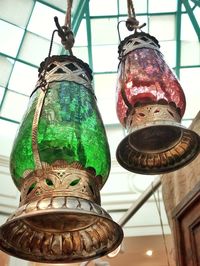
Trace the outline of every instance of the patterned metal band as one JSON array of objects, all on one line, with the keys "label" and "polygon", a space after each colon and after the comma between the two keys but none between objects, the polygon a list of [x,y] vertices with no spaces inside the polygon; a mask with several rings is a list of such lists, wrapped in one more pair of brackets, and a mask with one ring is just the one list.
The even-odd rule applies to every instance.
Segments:
[{"label": "patterned metal band", "polygon": [[143,32],[135,35],[134,34],[128,37],[123,41],[122,42],[119,47],[119,58],[120,60],[125,56],[132,51],[136,49],[143,48],[149,48],[160,51],[158,41],[153,37]]},{"label": "patterned metal band", "polygon": [[127,119],[126,126],[129,133],[138,129],[141,127],[146,127],[144,126],[150,124],[152,125],[158,123],[162,120],[163,125],[166,124],[172,124],[176,125],[180,123],[181,122],[181,118],[177,111],[177,110],[174,106],[165,104],[150,104],[148,105],[141,106],[139,107],[135,107],[132,112],[133,113],[129,115]]},{"label": "patterned metal band", "polygon": [[37,169],[33,171],[25,171],[23,178],[24,178],[20,188],[21,194],[21,199],[20,206],[25,204],[29,202],[39,201],[45,198],[51,198],[61,196],[72,196],[82,198],[96,202],[98,204],[100,204],[100,197],[99,186],[100,182],[99,177],[95,177],[95,171],[84,169],[81,164],[77,163],[68,164],[64,160],[59,160],[50,165],[46,163],[42,163],[42,169]]},{"label": "patterned metal band", "polygon": [[[89,89],[93,92],[91,82],[89,78],[86,74],[83,68],[80,67],[78,63],[71,61],[53,61],[48,65],[47,70],[45,74],[45,79],[47,83],[57,81],[64,81],[62,80],[72,81],[82,85]],[[36,85],[36,87],[39,87],[41,83],[40,79]]]}]

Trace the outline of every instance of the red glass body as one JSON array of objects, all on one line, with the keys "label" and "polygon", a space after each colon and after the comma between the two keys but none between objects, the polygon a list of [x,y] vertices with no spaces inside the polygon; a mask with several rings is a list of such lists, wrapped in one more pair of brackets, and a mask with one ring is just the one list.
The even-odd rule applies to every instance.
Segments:
[{"label": "red glass body", "polygon": [[183,91],[179,82],[169,67],[164,60],[162,54],[158,50],[150,48],[137,48],[126,55],[121,62],[119,66],[118,74],[117,91],[117,114],[120,121],[126,128],[126,120],[128,108],[122,96],[122,90],[124,90],[125,97],[129,104],[133,107],[139,104],[157,103],[161,102],[172,103],[176,106],[179,113],[182,118],[185,111],[186,104],[185,97]]}]

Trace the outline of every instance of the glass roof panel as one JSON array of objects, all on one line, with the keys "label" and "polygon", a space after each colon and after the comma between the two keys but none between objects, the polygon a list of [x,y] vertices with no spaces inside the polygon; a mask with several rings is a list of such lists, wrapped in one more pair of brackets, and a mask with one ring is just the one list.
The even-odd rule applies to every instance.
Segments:
[{"label": "glass roof panel", "polygon": [[0,16],[2,19],[21,27],[25,27],[28,21],[30,15],[32,11],[33,6],[35,1],[33,0],[17,0],[17,2],[16,4],[16,0],[1,0],[0,5]]},{"label": "glass roof panel", "polygon": [[200,8],[198,7],[196,7],[193,12],[198,23],[200,26]]},{"label": "glass roof panel", "polygon": [[10,24],[2,20],[0,20],[0,34],[1,38],[0,45],[0,49],[1,53],[12,56],[16,56],[18,51],[19,46],[23,36],[24,30],[23,30],[20,28]]},{"label": "glass roof panel", "polygon": [[86,20],[84,19],[82,20],[77,33],[75,39],[75,44],[73,45],[78,46],[87,46],[87,37],[86,24]]},{"label": "glass roof panel", "polygon": [[5,88],[1,86],[0,87],[0,105],[2,100],[3,99]]},{"label": "glass roof panel", "polygon": [[[50,41],[35,34],[28,32],[26,34],[20,50],[19,53],[19,58],[32,64],[39,66],[42,60],[43,61],[48,55],[50,45]],[[55,54],[60,54],[60,52],[62,48],[62,46],[57,44],[58,43],[54,43],[52,47],[52,55]]]},{"label": "glass roof panel", "polygon": [[94,86],[95,92],[97,99],[97,103],[100,109],[100,112],[103,120],[105,124],[119,123],[116,114],[116,100],[115,96],[116,86],[117,76],[116,72],[111,74],[98,74],[94,75]]},{"label": "glass roof panel", "polygon": [[[182,41],[181,44],[181,65],[200,65],[200,43],[196,41]],[[192,52],[192,53],[190,52],[191,50]]]},{"label": "glass roof panel", "polygon": [[164,58],[167,63],[171,68],[174,67],[175,67],[176,63],[176,42],[174,41],[161,41],[160,43],[159,41],[160,47],[161,45],[160,50],[164,56]]},{"label": "glass roof panel", "polygon": [[200,71],[200,67],[196,68],[185,68],[180,70],[180,80],[183,87],[186,98],[186,111],[184,117],[185,118],[189,119],[194,118],[199,110],[199,106],[200,92],[199,88],[200,80],[200,74],[199,76]]},{"label": "glass roof panel", "polygon": [[88,56],[88,48],[86,47],[74,47],[73,50],[74,57],[75,56],[79,58],[86,63],[89,63]]},{"label": "glass roof panel", "polygon": [[43,0],[43,2],[49,4],[50,6],[51,4],[53,8],[54,7],[62,9],[64,11],[66,11],[66,5],[67,1],[65,0],[58,0],[60,1],[56,0]]},{"label": "glass roof panel", "polygon": [[181,29],[181,40],[191,41],[193,40],[197,41],[198,39],[198,38],[192,24],[190,19],[188,15],[189,14],[183,14],[182,17],[182,24],[183,26],[184,24],[184,28],[182,25]]},{"label": "glass roof panel", "polygon": [[[146,13],[147,11],[147,0],[134,0],[134,7],[137,14],[140,13]],[[127,1],[121,0],[119,0],[119,6],[120,14],[123,14],[128,16],[127,7]]]},{"label": "glass roof panel", "polygon": [[106,98],[102,100],[98,100],[98,98],[97,97],[98,102],[97,102],[102,118],[104,123],[107,124],[118,124],[119,122],[119,121],[116,114],[116,106],[115,97],[114,97],[111,99]]},{"label": "glass roof panel", "polygon": [[[63,25],[65,20],[65,14],[52,8],[38,2],[36,2],[32,15],[27,28],[30,31],[48,39],[51,39],[52,32],[56,29],[55,23],[53,18],[56,16],[58,17],[59,21],[60,24]],[[60,38],[56,36],[55,37],[55,41],[59,42],[60,44]]]},{"label": "glass roof panel", "polygon": [[100,99],[102,100],[106,98],[108,99],[112,99],[115,98],[115,94],[117,79],[117,73],[113,73],[111,74],[95,74],[94,77],[95,95],[96,94],[98,100]]},{"label": "glass roof panel", "polygon": [[16,91],[19,93],[26,94],[24,95],[30,96],[30,95],[34,88],[37,80],[38,75],[38,71],[37,68],[32,67],[28,65],[18,62],[16,62],[13,69],[12,75],[9,82],[8,87],[11,90]]},{"label": "glass roof panel", "polygon": [[177,8],[177,0],[148,0],[149,2],[149,12],[152,13],[169,12],[175,12]]},{"label": "glass roof panel", "polygon": [[14,139],[18,128],[19,126],[18,124],[3,120],[0,119],[0,147],[1,155],[5,156],[9,156],[12,148]]},{"label": "glass roof panel", "polygon": [[0,78],[0,86],[2,86],[6,87],[12,70],[13,66],[14,60],[12,60],[4,56],[0,56],[0,67],[1,71]]},{"label": "glass roof panel", "polygon": [[[117,19],[107,18],[109,19],[92,19],[91,21],[92,37],[92,41],[93,45],[110,44],[114,44],[118,43],[117,24]],[[102,30],[103,29],[105,30]]]},{"label": "glass roof panel", "polygon": [[175,38],[175,15],[164,15],[160,16],[151,16],[149,19],[149,30],[150,34],[154,36],[160,41],[174,40]]},{"label": "glass roof panel", "polygon": [[93,0],[89,2],[90,6],[90,15],[93,16],[99,16],[116,15],[117,13],[117,1],[115,0],[109,0],[109,4],[108,5],[108,0],[104,0],[98,1],[100,0]]},{"label": "glass roof panel", "polygon": [[108,140],[110,147],[111,157],[114,161],[116,157],[116,150],[118,146],[118,145],[125,136],[125,133],[123,127],[120,125],[110,125],[106,127],[106,129]]},{"label": "glass roof panel", "polygon": [[21,121],[22,118],[26,109],[29,99],[29,97],[22,95],[16,93],[8,90],[5,97],[1,111],[0,115],[9,119],[12,119],[17,121]]},{"label": "glass roof panel", "polygon": [[107,45],[103,46],[94,46],[92,47],[93,63],[93,68],[94,72],[102,72],[117,71],[118,61],[118,45]]}]

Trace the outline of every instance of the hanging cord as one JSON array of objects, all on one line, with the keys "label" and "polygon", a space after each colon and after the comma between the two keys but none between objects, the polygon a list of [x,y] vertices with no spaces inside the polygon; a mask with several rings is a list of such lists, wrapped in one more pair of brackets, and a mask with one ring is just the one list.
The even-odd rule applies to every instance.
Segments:
[{"label": "hanging cord", "polygon": [[143,25],[139,25],[139,21],[136,18],[136,16],[134,6],[132,0],[127,0],[128,17],[127,21],[126,22],[126,26],[129,31],[133,31],[133,30],[137,31],[137,29],[139,29],[143,28],[146,24],[146,23],[141,24]]},{"label": "hanging cord", "polygon": [[56,26],[58,30],[58,35],[59,35],[61,39],[61,43],[62,43],[66,50],[68,50],[70,55],[73,55],[72,50],[72,46],[73,48],[74,42],[75,42],[73,33],[71,29],[71,12],[72,8],[73,0],[67,0],[67,10],[65,20],[65,25],[61,27],[60,25],[57,17],[54,17],[54,19]]},{"label": "hanging cord", "polygon": [[[159,188],[157,191],[157,198],[159,199],[156,199],[155,191],[153,194],[157,209],[159,216],[160,223],[162,232],[162,236],[165,249],[166,256],[167,260],[167,265],[170,266],[169,258],[169,254],[167,246],[166,239],[164,231],[163,220],[162,222],[161,208],[159,196]],[[152,184],[152,190],[153,188],[153,182]]]}]

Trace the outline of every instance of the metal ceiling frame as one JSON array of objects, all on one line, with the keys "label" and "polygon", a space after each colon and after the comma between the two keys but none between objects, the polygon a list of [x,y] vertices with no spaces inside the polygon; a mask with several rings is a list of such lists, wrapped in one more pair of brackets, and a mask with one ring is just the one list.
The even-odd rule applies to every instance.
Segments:
[{"label": "metal ceiling frame", "polygon": [[[175,70],[178,77],[180,74],[180,69],[185,68],[191,68],[200,67],[200,65],[181,65],[181,21],[182,15],[187,13],[197,35],[200,41],[200,28],[194,13],[194,8],[200,8],[200,0],[177,0],[177,10],[174,12],[150,13],[148,8],[150,0],[147,0],[147,12],[143,13],[137,14],[138,17],[142,16],[146,16],[148,17],[153,16],[172,15],[176,15],[176,65]],[[91,19],[112,18],[116,18],[127,17],[127,14],[120,14],[119,5],[121,0],[117,0],[117,8],[118,12],[116,15],[106,16],[102,14],[101,16],[91,16],[90,13],[89,0],[79,0],[78,4],[72,18],[72,28],[75,36],[77,32],[81,22],[84,17],[86,21],[87,39],[88,59],[90,67],[93,68],[92,43]],[[30,15],[26,25],[23,37],[16,56],[14,57],[0,52],[0,55],[14,60],[14,62],[9,78],[5,87],[4,94],[2,100],[0,104],[0,112],[2,107],[5,100],[6,94],[8,90],[9,79],[10,79],[15,62],[17,61],[36,68],[39,67],[35,65],[18,58],[19,52],[22,45],[23,40],[27,31],[27,27],[33,11],[35,4],[38,2],[61,12],[66,13],[60,8],[55,6],[48,3],[43,0],[34,0],[34,4]],[[19,122],[5,117],[0,116],[0,120],[1,119],[15,123]],[[117,73],[114,71],[106,72],[96,72],[93,74]],[[186,11],[182,11],[182,7],[184,5]],[[62,53],[66,53],[63,50]],[[192,8],[192,3],[194,5]]]},{"label": "metal ceiling frame", "polygon": [[[197,35],[199,42],[200,40],[200,28],[198,23],[194,14],[194,10],[193,9],[190,5],[188,0],[182,0],[184,6],[189,17],[195,31]],[[200,1],[198,4],[199,7],[200,3]],[[197,0],[194,2],[199,2]],[[193,3],[194,1],[194,0],[192,1]]]}]

